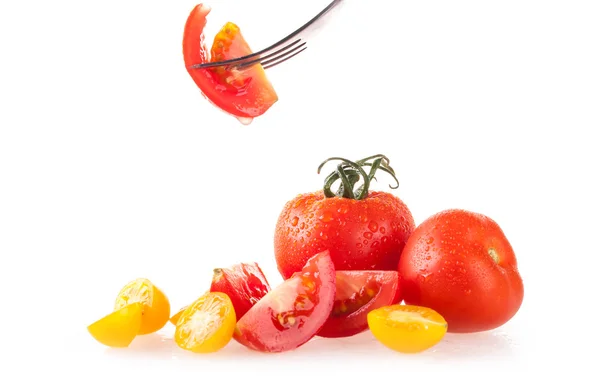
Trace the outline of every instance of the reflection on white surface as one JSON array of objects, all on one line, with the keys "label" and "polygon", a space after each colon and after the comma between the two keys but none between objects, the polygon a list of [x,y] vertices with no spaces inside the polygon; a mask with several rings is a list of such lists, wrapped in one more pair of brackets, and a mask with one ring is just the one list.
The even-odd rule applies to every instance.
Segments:
[{"label": "reflection on white surface", "polygon": [[169,360],[198,360],[209,359],[213,361],[217,360],[242,359],[248,356],[278,359],[281,355],[311,358],[326,356],[330,357],[355,356],[372,356],[379,353],[388,356],[420,357],[433,360],[460,359],[508,358],[516,356],[518,345],[505,331],[493,331],[469,334],[447,334],[439,344],[426,351],[416,354],[403,354],[392,351],[380,344],[369,331],[347,338],[330,339],[317,337],[295,350],[276,354],[267,354],[250,350],[233,340],[221,351],[209,354],[194,354],[178,347],[170,334],[173,328],[169,325],[159,333],[137,337],[129,347],[124,349],[107,349],[104,354],[111,357]]}]

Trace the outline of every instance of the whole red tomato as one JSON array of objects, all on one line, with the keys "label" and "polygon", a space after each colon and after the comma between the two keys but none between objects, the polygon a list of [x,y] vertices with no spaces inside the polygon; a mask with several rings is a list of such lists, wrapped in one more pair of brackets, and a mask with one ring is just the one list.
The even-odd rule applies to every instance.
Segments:
[{"label": "whole red tomato", "polygon": [[453,209],[435,214],[420,224],[409,239],[401,256],[398,268],[406,303],[429,307],[440,313],[448,322],[448,331],[459,333],[485,331],[501,326],[514,316],[520,307],[524,296],[523,282],[517,268],[517,263],[514,251],[505,235],[497,223],[487,216],[465,210]]},{"label": "whole red tomato", "polygon": [[[326,162],[333,160],[341,160],[336,170],[326,178],[323,190],[299,195],[286,203],[277,221],[274,240],[275,256],[280,274],[286,279],[296,272],[300,271],[309,257],[328,249],[337,270],[396,270],[400,255],[409,236],[415,228],[413,216],[403,201],[388,192],[370,191],[369,186],[376,172],[386,172],[396,179],[394,171],[389,165],[388,159],[382,155],[376,155],[354,162],[341,158],[329,158],[319,166],[318,173]],[[331,186],[338,180],[342,183],[335,193],[331,190]]]}]

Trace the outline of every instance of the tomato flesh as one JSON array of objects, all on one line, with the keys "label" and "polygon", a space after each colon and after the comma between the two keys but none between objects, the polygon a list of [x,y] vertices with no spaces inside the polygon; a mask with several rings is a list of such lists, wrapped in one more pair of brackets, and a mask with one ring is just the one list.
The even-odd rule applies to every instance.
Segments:
[{"label": "tomato flesh", "polygon": [[216,61],[222,61],[247,55],[252,53],[238,26],[230,22],[225,25],[216,36],[210,52],[205,45],[204,29],[207,22],[207,16],[211,11],[210,7],[204,4],[198,4],[193,8],[185,24],[183,40],[183,53],[184,61],[187,71],[206,99],[224,111],[247,123],[252,119],[265,113],[279,99],[266,75],[262,66],[258,64],[239,70],[229,70],[224,67],[201,69],[192,68],[193,65]]},{"label": "tomato flesh", "polygon": [[327,321],[319,332],[318,336],[329,338],[348,337],[362,332],[368,329],[367,315],[371,310],[401,302],[401,294],[398,273],[394,271],[336,271],[336,294],[333,309]]},{"label": "tomato flesh", "polygon": [[406,305],[393,305],[384,307],[371,311],[368,315],[368,324],[371,331],[376,338],[384,345],[391,349],[404,353],[417,353],[428,349],[440,342],[446,333],[448,325],[444,318],[434,310],[425,307]]},{"label": "tomato flesh", "polygon": [[226,293],[230,298],[233,304],[235,311],[238,320],[250,310],[250,308],[266,295],[270,291],[270,287],[262,271],[257,263],[241,263],[228,268],[219,268],[214,270],[210,291]]},{"label": "tomato flesh", "polygon": [[226,294],[218,292],[209,292],[199,298],[184,310],[177,322],[174,339],[178,346],[183,349],[191,351],[195,353],[210,353],[218,351],[227,345],[232,338],[236,320],[234,308],[229,298]]},{"label": "tomato flesh", "polygon": [[266,352],[282,352],[297,348],[311,339],[321,328],[328,318],[333,307],[336,286],[334,266],[328,251],[324,251],[310,258],[300,272],[296,274],[271,291],[249,310],[238,322],[234,336],[238,342],[251,349]]}]

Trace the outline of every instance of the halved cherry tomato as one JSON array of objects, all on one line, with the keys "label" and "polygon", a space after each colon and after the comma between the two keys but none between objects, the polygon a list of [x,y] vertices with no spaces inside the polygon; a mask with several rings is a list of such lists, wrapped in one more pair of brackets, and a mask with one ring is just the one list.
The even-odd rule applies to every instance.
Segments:
[{"label": "halved cherry tomato", "polygon": [[398,273],[394,271],[336,271],[336,294],[333,309],[327,321],[317,335],[323,337],[332,338],[352,336],[368,329],[367,315],[371,310],[401,302],[401,294]]},{"label": "halved cherry tomato", "polygon": [[249,311],[248,310],[270,291],[270,287],[262,271],[257,263],[241,263],[228,268],[218,268],[214,270],[210,291],[226,293],[230,298],[233,304],[236,314],[238,320]]},{"label": "halved cherry tomato", "polygon": [[218,351],[227,345],[232,338],[236,322],[236,318],[235,311],[230,299],[226,294],[218,292],[209,292],[202,296],[184,310],[177,322],[174,339],[180,348],[197,353],[209,353]]},{"label": "halved cherry tomato", "polygon": [[142,303],[142,322],[141,327],[138,333],[140,335],[152,333],[161,329],[167,322],[170,316],[170,303],[164,293],[149,280],[144,278],[140,278],[130,282],[121,289],[115,302],[115,311],[133,303]]},{"label": "halved cherry tomato", "polygon": [[434,310],[424,307],[405,305],[393,305],[384,307],[371,311],[368,315],[368,324],[371,331],[376,338],[383,344],[389,348],[404,353],[415,353],[423,351],[432,347],[441,341],[447,330],[447,323],[443,317]]},{"label": "halved cherry tomato", "polygon": [[324,251],[310,258],[302,270],[271,291],[256,304],[239,320],[235,331],[234,338],[243,345],[251,349],[267,352],[280,352],[289,350],[299,347],[311,339],[319,330],[327,320],[332,309],[335,297],[335,273],[334,266],[328,251]]},{"label": "halved cherry tomato", "polygon": [[206,18],[212,9],[204,4],[199,4],[194,7],[186,21],[183,38],[183,55],[186,69],[204,96],[216,106],[239,119],[244,123],[249,123],[252,118],[262,115],[276,102],[278,98],[261,65],[257,64],[241,70],[224,68],[196,69],[191,66],[212,61],[222,61],[247,55],[253,52],[243,37],[238,26],[232,23],[227,23],[216,36],[211,50],[212,58],[210,58],[204,42],[204,28],[207,22]]},{"label": "halved cherry tomato", "polygon": [[141,303],[132,303],[117,310],[88,326],[89,333],[99,342],[110,347],[127,347],[137,336],[142,324],[142,309],[143,307]]}]

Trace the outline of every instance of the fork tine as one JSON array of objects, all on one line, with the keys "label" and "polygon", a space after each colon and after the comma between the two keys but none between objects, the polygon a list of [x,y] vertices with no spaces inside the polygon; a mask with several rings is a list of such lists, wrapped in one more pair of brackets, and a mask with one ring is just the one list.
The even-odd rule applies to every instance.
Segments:
[{"label": "fork tine", "polygon": [[306,49],[306,42],[303,42],[299,39],[293,43],[275,52],[264,57],[260,58],[240,64],[234,67],[238,69],[243,69],[254,65],[258,63],[264,66],[274,66],[273,62],[282,62],[285,60],[277,61],[287,56],[286,60],[296,54],[305,49]]},{"label": "fork tine", "polygon": [[[314,17],[302,26],[279,41],[266,48],[248,55],[233,59],[216,62],[211,62],[191,65],[190,68],[197,69],[211,68],[220,66],[235,67],[241,66],[246,67],[262,61],[266,58],[273,56],[290,47],[289,45],[281,49],[279,49],[306,30],[326,14],[342,3],[344,0],[334,0]],[[290,44],[292,45],[297,43],[301,40],[299,39]],[[277,64],[272,64],[268,66],[273,66]]]},{"label": "fork tine", "polygon": [[[308,48],[304,45],[303,45],[299,47],[295,49],[296,51],[290,55],[284,58],[278,60],[278,58],[283,56],[280,56],[277,58],[269,60],[262,64],[264,69],[268,69],[284,62],[294,57],[302,52]],[[300,48],[300,47],[302,47],[302,50],[296,50]],[[289,54],[294,51],[291,51],[286,54]],[[275,61],[277,62],[272,62]]]}]

